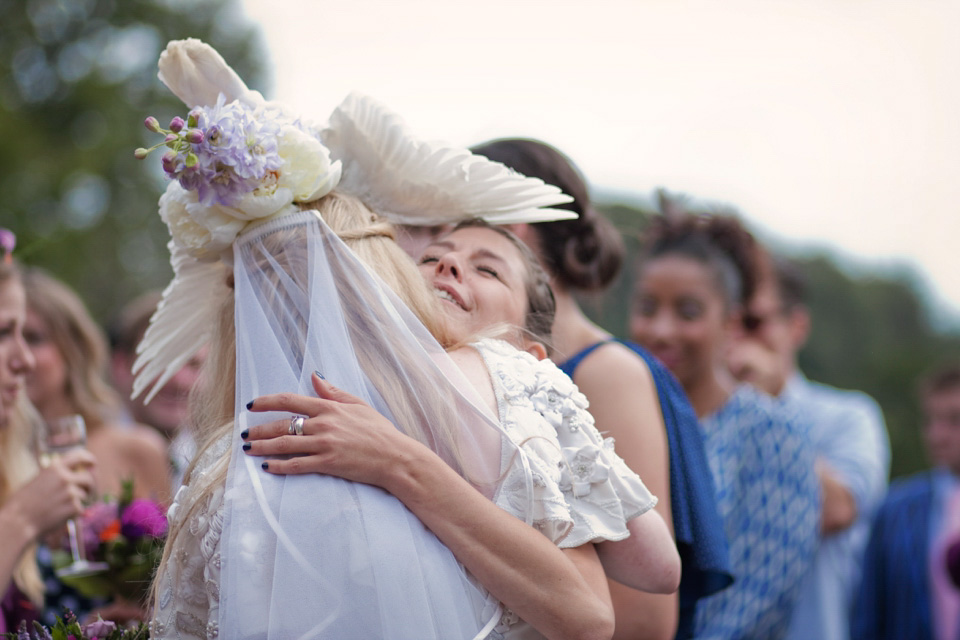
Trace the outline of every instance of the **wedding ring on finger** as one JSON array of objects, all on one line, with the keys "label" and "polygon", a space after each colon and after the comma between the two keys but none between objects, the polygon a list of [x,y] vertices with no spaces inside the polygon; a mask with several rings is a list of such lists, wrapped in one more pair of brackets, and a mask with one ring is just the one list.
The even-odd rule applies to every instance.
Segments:
[{"label": "wedding ring on finger", "polygon": [[292,416],[290,422],[288,429],[288,435],[303,435],[303,426],[305,418],[302,416]]}]

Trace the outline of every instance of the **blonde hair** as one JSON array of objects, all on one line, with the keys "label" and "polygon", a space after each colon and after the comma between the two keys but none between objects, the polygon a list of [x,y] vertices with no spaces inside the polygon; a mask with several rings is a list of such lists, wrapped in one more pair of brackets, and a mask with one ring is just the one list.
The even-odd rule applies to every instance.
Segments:
[{"label": "blonde hair", "polygon": [[[28,309],[40,316],[47,325],[50,338],[63,358],[67,378],[64,393],[71,408],[83,417],[89,429],[95,429],[117,414],[121,405],[118,394],[107,382],[106,373],[108,354],[107,342],[103,332],[91,316],[82,300],[70,287],[42,270],[34,267],[25,270],[22,278],[26,293]],[[42,413],[43,407],[37,406]]]},{"label": "blonde hair", "polygon": [[[303,205],[303,209],[317,211],[326,223],[350,248],[363,263],[372,268],[445,347],[452,343],[440,318],[438,301],[407,254],[395,243],[392,225],[372,212],[359,200],[351,196],[334,192],[315,202]],[[397,426],[410,436],[428,445],[456,469],[463,470],[455,432],[459,423],[453,403],[441,396],[445,392],[426,382],[415,386],[423,396],[426,391],[437,395],[418,404],[410,396],[410,388],[397,373],[401,370],[407,377],[426,381],[428,373],[405,365],[414,355],[400,353],[396,361],[385,362],[374,346],[358,340],[357,355],[361,367],[382,397],[387,399]],[[199,382],[191,394],[191,426],[199,449],[185,474],[184,483],[189,483],[197,462],[206,450],[231,432],[234,424],[236,369],[236,342],[234,322],[234,296],[230,283],[232,275],[222,263],[224,285],[221,299],[211,302],[220,306],[219,320]],[[300,228],[289,232],[274,232],[263,240],[270,258],[280,265],[286,275],[297,281],[306,271],[305,236]],[[163,571],[183,527],[206,502],[206,497],[226,481],[229,450],[207,473],[188,512],[172,523],[159,572]],[[348,315],[350,335],[366,335],[370,329],[358,324],[359,317]],[[421,429],[419,425],[430,425],[432,435]],[[352,301],[347,297],[341,303],[348,309]],[[297,336],[290,336],[292,345],[300,341]],[[356,292],[345,290],[340,295],[348,296]],[[299,322],[304,326],[307,320],[300,317]],[[285,308],[294,306],[277,302]]]},{"label": "blonde hair", "polygon": [[[32,449],[32,436],[37,427],[38,416],[26,397],[25,392],[21,391],[5,425],[0,430],[0,504],[4,503],[14,492],[36,475],[37,467]],[[24,551],[14,568],[13,575],[14,584],[36,604],[42,604],[44,587],[35,559],[36,544],[31,544]],[[0,287],[11,285],[22,286],[19,270],[14,264],[0,262]]]}]

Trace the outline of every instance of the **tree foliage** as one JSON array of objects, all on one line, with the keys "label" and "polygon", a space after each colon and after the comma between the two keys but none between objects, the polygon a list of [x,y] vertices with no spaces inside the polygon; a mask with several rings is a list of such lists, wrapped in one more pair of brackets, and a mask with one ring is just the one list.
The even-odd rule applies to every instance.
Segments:
[{"label": "tree foliage", "polygon": [[[891,475],[898,476],[928,467],[920,438],[921,414],[916,389],[918,380],[933,367],[949,359],[960,360],[960,335],[941,332],[935,326],[914,274],[908,270],[895,274],[851,275],[841,267],[839,258],[826,253],[807,255],[787,250],[787,254],[798,264],[807,279],[809,306],[813,322],[811,334],[799,358],[801,370],[812,379],[839,387],[865,391],[877,400],[883,410],[890,438],[892,457]],[[581,300],[592,318],[617,336],[629,337],[628,318],[642,233],[651,215],[657,215],[663,204],[643,206],[609,203],[599,207],[623,233],[627,250],[625,265],[619,278],[601,298]]]},{"label": "tree foliage", "polygon": [[238,0],[0,0],[0,125],[0,190],[0,225],[13,229],[18,235],[18,257],[26,263],[41,265],[80,290],[94,314],[102,319],[141,290],[164,285],[171,275],[165,246],[168,235],[157,214],[157,200],[164,186],[157,158],[139,162],[132,157],[134,148],[156,142],[141,124],[148,114],[165,122],[186,109],[155,77],[159,53],[170,39],[197,37],[213,45],[253,88],[262,89],[264,77],[259,33],[243,19]]}]

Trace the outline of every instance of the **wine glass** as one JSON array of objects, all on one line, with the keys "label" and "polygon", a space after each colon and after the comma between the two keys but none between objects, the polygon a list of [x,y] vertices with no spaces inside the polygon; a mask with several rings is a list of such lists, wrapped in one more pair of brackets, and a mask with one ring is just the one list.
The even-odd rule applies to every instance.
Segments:
[{"label": "wine glass", "polygon": [[[41,467],[46,467],[56,458],[72,450],[85,447],[86,441],[86,431],[84,419],[79,415],[70,415],[46,421],[42,426],[36,442],[38,461]],[[61,577],[79,576],[93,574],[110,568],[106,563],[87,561],[85,554],[85,547],[79,533],[79,523],[76,518],[71,518],[67,523],[72,563],[57,570],[56,574]]]}]

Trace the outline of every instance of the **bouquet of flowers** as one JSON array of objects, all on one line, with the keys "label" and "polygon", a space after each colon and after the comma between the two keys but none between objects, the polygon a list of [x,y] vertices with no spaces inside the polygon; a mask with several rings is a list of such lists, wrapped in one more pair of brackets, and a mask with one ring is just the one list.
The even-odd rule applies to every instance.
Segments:
[{"label": "bouquet of flowers", "polygon": [[[119,597],[136,604],[144,601],[157,566],[161,558],[167,529],[166,515],[162,505],[150,500],[133,499],[133,485],[129,482],[124,484],[120,499],[107,499],[89,506],[80,519],[80,537],[88,560],[108,565],[106,570],[89,575],[62,577],[61,581],[90,597]],[[69,552],[61,550],[54,553],[54,567],[70,564],[72,559]]]},{"label": "bouquet of flowers", "polygon": [[16,632],[3,633],[3,637],[9,640],[145,640],[149,638],[148,626],[142,623],[134,627],[127,628],[119,626],[113,622],[100,619],[87,624],[81,625],[74,614],[70,610],[65,610],[63,618],[57,617],[56,623],[49,629],[37,622],[33,622],[33,629],[29,628],[26,621],[21,622]]}]

